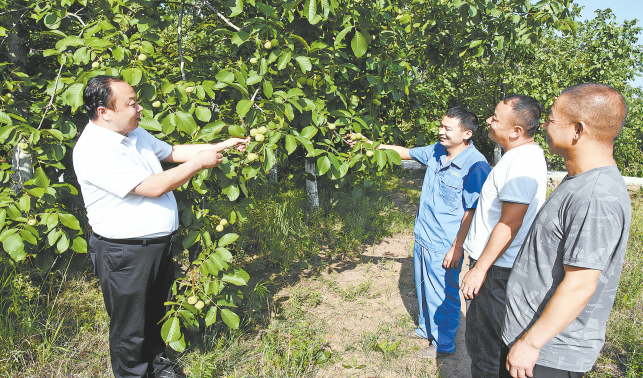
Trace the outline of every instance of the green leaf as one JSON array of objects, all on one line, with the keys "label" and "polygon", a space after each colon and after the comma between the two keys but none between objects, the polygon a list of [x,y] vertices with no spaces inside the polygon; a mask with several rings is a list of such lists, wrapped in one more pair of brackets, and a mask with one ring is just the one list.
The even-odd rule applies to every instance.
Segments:
[{"label": "green leaf", "polygon": [[263,91],[266,98],[271,98],[273,93],[273,88],[272,84],[269,81],[265,80],[267,81],[263,81]]},{"label": "green leaf", "polygon": [[229,309],[225,308],[220,310],[222,319],[227,326],[232,329],[238,329],[239,325],[239,316]]},{"label": "green leaf", "polygon": [[174,118],[176,125],[176,127],[180,130],[189,135],[194,134],[197,130],[197,125],[193,118],[191,114],[183,111],[178,111],[175,113],[176,117]]},{"label": "green leaf", "polygon": [[301,69],[304,73],[312,70],[312,64],[309,58],[304,56],[297,56],[295,59],[298,63]]},{"label": "green leaf", "polygon": [[115,60],[119,62],[123,60],[125,56],[125,54],[124,50],[121,46],[117,46],[112,50],[112,54]]},{"label": "green leaf", "polygon": [[291,59],[292,55],[293,54],[289,51],[284,51],[280,56],[278,60],[277,67],[278,70],[282,70],[282,69],[286,68]]},{"label": "green leaf", "polygon": [[234,17],[242,13],[243,11],[243,0],[230,0],[234,5],[229,7],[230,11],[230,17]]},{"label": "green leaf", "polygon": [[163,325],[161,331],[161,335],[164,341],[167,343],[178,340],[182,335],[180,331],[180,323],[177,317],[173,317],[166,320]]},{"label": "green leaf", "polygon": [[77,36],[68,36],[63,39],[58,41],[56,44],[56,49],[61,52],[65,50],[67,47],[72,46],[80,46],[85,44],[85,40],[84,39]]},{"label": "green leaf", "polygon": [[222,261],[227,262],[231,262],[233,257],[229,250],[226,250],[228,249],[222,247],[218,247],[215,251]]},{"label": "green leaf", "polygon": [[[276,158],[274,153],[272,149],[268,148],[267,147],[264,151],[265,155],[264,162],[264,171],[267,172],[273,167],[276,162]],[[280,137],[277,134],[276,137]]]},{"label": "green leaf", "polygon": [[75,51],[73,55],[73,59],[74,63],[79,64],[83,61],[87,53],[87,48],[85,47],[81,47]]},{"label": "green leaf", "polygon": [[201,236],[199,232],[194,230],[192,230],[183,238],[182,243],[183,248],[186,249],[190,247],[199,240]]},{"label": "green leaf", "polygon": [[301,131],[300,136],[309,140],[315,136],[318,131],[317,127],[313,126],[307,126]]},{"label": "green leaf", "polygon": [[35,245],[38,243],[38,239],[29,231],[28,232],[27,228],[23,228],[25,229],[20,230],[20,234],[23,239],[23,241],[25,241],[31,244]]},{"label": "green leaf", "polygon": [[74,111],[80,107],[83,103],[82,93],[83,91],[84,85],[80,83],[76,83],[67,88],[67,89],[63,95],[63,98],[67,104],[71,106]]},{"label": "green leaf", "polygon": [[87,251],[87,242],[81,237],[75,237],[72,243],[71,249],[76,252],[79,253],[86,253]]},{"label": "green leaf", "polygon": [[285,146],[287,151],[289,155],[293,153],[297,146],[296,139],[293,135],[289,134],[285,137]]},{"label": "green leaf", "polygon": [[70,241],[69,236],[65,233],[63,232],[58,240],[57,245],[56,243],[56,248],[59,253],[65,252],[69,247],[70,245]]},{"label": "green leaf", "polygon": [[361,57],[365,54],[367,50],[367,46],[365,37],[358,31],[356,31],[354,36],[351,42],[351,46],[352,50],[356,57]]},{"label": "green leaf", "polygon": [[126,82],[133,87],[137,85],[141,81],[143,74],[142,70],[136,67],[132,68],[126,68],[121,71],[121,74]]},{"label": "green leaf", "polygon": [[228,83],[232,83],[233,82],[235,78],[234,74],[232,70],[226,69],[224,70],[219,71],[215,77],[218,80],[222,82]]},{"label": "green leaf", "polygon": [[147,130],[157,131],[161,132],[162,131],[162,127],[161,123],[157,120],[152,118],[142,117],[140,122],[139,120],[139,126]]},{"label": "green leaf", "polygon": [[352,25],[345,28],[337,34],[337,35],[334,42],[334,46],[337,48],[341,43],[341,42],[346,35],[347,34],[352,30],[353,30],[353,26]]},{"label": "green leaf", "polygon": [[244,117],[248,112],[251,108],[253,106],[254,102],[249,100],[243,99],[238,102],[236,108],[236,112],[242,117]]},{"label": "green leaf", "polygon": [[233,284],[237,286],[243,286],[247,285],[247,283],[250,277],[249,276],[246,272],[240,269],[235,269],[234,273],[232,274],[224,274],[221,280],[225,282]]},{"label": "green leaf", "polygon": [[210,326],[216,322],[217,312],[217,307],[215,306],[211,306],[213,307],[210,307],[206,315],[205,320],[206,326]]},{"label": "green leaf", "polygon": [[234,233],[228,233],[220,238],[218,241],[218,247],[223,247],[232,243],[236,241],[239,237],[240,236]]},{"label": "green leaf", "polygon": [[330,169],[331,165],[330,159],[326,156],[322,156],[317,159],[317,166],[318,174],[319,176],[323,175]]},{"label": "green leaf", "polygon": [[380,170],[382,170],[386,164],[387,158],[387,154],[386,156],[385,150],[377,150],[373,152]]},{"label": "green leaf", "polygon": [[107,48],[113,46],[113,44],[108,40],[103,39],[95,37],[90,37],[85,40],[85,42],[86,46],[98,51],[98,52],[102,52],[103,51]]},{"label": "green leaf", "polygon": [[169,346],[174,350],[180,353],[184,352],[186,347],[186,344],[185,339],[183,334],[181,334],[181,337],[177,340],[169,343]]},{"label": "green leaf", "polygon": [[239,197],[240,193],[239,187],[235,185],[232,185],[222,191],[225,193],[230,201],[234,201]]},{"label": "green leaf", "polygon": [[232,125],[228,126],[228,132],[231,136],[239,138],[244,138],[246,135],[247,130],[243,127],[236,125]]},{"label": "green leaf", "polygon": [[18,229],[14,228],[12,229],[6,229],[1,232],[0,233],[0,242],[4,242],[8,237],[18,232]]},{"label": "green leaf", "polygon": [[247,41],[250,37],[250,34],[242,30],[240,30],[232,35],[231,42],[236,45],[238,46],[242,44]]},{"label": "green leaf", "polygon": [[49,179],[42,168],[40,167],[39,167],[34,170],[33,179],[34,183],[39,187],[41,188],[45,188],[49,187],[50,183]]},{"label": "green leaf", "polygon": [[71,214],[60,213],[58,214],[60,222],[65,226],[69,228],[77,230],[81,230],[80,224],[76,217]]},{"label": "green leaf", "polygon": [[202,140],[208,142],[212,140],[216,134],[217,134],[227,125],[222,121],[218,120],[208,124],[201,129],[196,138],[197,139]]},{"label": "green leaf", "polygon": [[212,115],[211,110],[205,107],[200,106],[195,109],[195,114],[196,118],[203,122],[209,122],[211,118]]},{"label": "green leaf", "polygon": [[394,150],[390,150],[389,149],[385,150],[388,160],[397,165],[400,165],[401,163],[401,158],[398,152]]},{"label": "green leaf", "polygon": [[13,125],[13,122],[11,118],[5,113],[1,111],[0,112],[0,122],[10,125]]},{"label": "green leaf", "polygon": [[208,275],[217,275],[220,270],[226,270],[229,266],[227,262],[223,261],[221,257],[215,253],[213,253],[204,261],[200,268],[202,273]]},{"label": "green leaf", "polygon": [[253,85],[258,83],[262,81],[263,77],[264,76],[258,75],[254,75],[249,77],[248,78],[246,81],[246,85]]},{"label": "green leaf", "polygon": [[26,253],[24,251],[24,244],[21,235],[18,233],[13,233],[7,237],[2,241],[4,249],[14,261],[22,261],[26,257]]}]

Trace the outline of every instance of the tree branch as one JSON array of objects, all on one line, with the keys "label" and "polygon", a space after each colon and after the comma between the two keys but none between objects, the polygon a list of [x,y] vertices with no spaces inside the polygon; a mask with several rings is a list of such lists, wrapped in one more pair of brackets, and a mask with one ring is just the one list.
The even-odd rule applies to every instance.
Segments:
[{"label": "tree branch", "polygon": [[185,0],[182,0],[181,3],[179,14],[178,27],[178,52],[180,60],[180,68],[181,74],[183,81],[186,81],[186,77],[184,69],[184,60],[182,50],[182,21],[183,17],[184,5]]},{"label": "tree branch", "polygon": [[63,68],[66,60],[63,55],[61,66],[60,64],[60,66],[55,82],[51,98],[48,104],[45,108],[45,110],[42,117],[37,129],[38,130],[40,129],[49,110],[53,107],[54,107],[53,102],[56,95],[57,89],[57,88],[61,74]]},{"label": "tree branch", "polygon": [[231,27],[237,31],[240,31],[240,28],[231,23],[224,15],[219,12],[212,6],[207,2],[204,2],[204,5],[212,11],[225,22]]}]

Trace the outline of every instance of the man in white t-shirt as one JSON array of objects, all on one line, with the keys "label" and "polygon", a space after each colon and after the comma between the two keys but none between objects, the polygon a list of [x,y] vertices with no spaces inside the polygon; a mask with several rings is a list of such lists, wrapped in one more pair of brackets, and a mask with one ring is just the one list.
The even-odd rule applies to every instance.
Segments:
[{"label": "man in white t-shirt", "polygon": [[[165,343],[162,338],[160,320],[165,316],[165,306],[174,278],[172,255],[172,238],[178,226],[178,209],[172,190],[181,186],[200,170],[217,166],[222,160],[221,150],[237,145],[243,151],[248,140],[232,138],[218,144],[170,145],[156,138],[138,126],[143,108],[138,104],[134,89],[122,80],[111,76],[98,76],[89,80],[83,94],[84,106],[90,121],[83,131],[73,151],[73,162],[92,230],[88,248],[100,283],[107,312],[110,317],[109,343],[112,368],[115,377],[149,377],[162,378],[185,377],[174,372],[172,364],[165,356]],[[181,164],[164,171],[160,161]]]},{"label": "man in white t-shirt", "polygon": [[534,219],[546,196],[546,176],[547,168],[543,151],[532,137],[539,128],[542,107],[534,98],[523,95],[510,95],[498,104],[492,117],[486,120],[489,125],[489,137],[505,149],[505,154],[491,172],[482,188],[477,209],[463,246],[471,258],[470,270],[463,279],[461,289],[467,302],[467,324],[465,336],[468,353],[472,360],[472,377],[497,377],[500,371],[502,342],[501,334],[505,311],[505,294],[507,281],[515,258]]}]

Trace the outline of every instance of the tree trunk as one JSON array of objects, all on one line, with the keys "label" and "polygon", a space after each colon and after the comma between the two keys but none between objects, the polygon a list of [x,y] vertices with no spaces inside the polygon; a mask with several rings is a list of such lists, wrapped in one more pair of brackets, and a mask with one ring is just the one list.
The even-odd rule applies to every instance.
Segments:
[{"label": "tree trunk", "polygon": [[[319,198],[316,178],[315,173],[315,164],[313,160],[305,158],[305,162],[306,182],[306,191],[308,196],[308,200],[311,207],[313,213],[316,213],[319,209]],[[312,180],[308,179],[312,176]]]},{"label": "tree trunk", "polygon": [[276,163],[270,168],[268,175],[268,179],[270,182],[277,183],[278,179],[278,168],[277,170],[278,152],[274,151]]},{"label": "tree trunk", "polygon": [[[493,162],[494,167],[500,160],[502,156],[502,151],[501,147],[497,144],[494,145]],[[504,82],[504,78],[502,78],[501,81],[501,88],[500,101],[504,101],[506,95],[507,87],[506,83]]]},{"label": "tree trunk", "polygon": [[27,153],[16,145],[13,150],[12,169],[14,172],[11,176],[11,187],[15,194],[19,194],[22,189],[22,185],[33,177],[31,154]]},{"label": "tree trunk", "polygon": [[27,44],[26,46],[27,39],[21,38],[15,33],[10,33],[7,38],[7,43],[8,61],[14,64],[19,67],[21,71],[26,67],[27,61]]},{"label": "tree trunk", "polygon": [[498,144],[494,143],[493,162],[493,166],[497,165],[500,160],[502,156],[502,150],[500,146]]}]

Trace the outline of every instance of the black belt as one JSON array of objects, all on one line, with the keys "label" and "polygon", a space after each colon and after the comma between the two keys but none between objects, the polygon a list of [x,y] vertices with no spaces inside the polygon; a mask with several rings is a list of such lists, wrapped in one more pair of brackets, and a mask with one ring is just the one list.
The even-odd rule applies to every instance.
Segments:
[{"label": "black belt", "polygon": [[151,244],[158,244],[171,243],[176,233],[175,231],[168,235],[154,238],[140,238],[118,239],[112,239],[104,237],[92,232],[92,233],[98,240],[119,244],[148,246],[147,245]]}]

